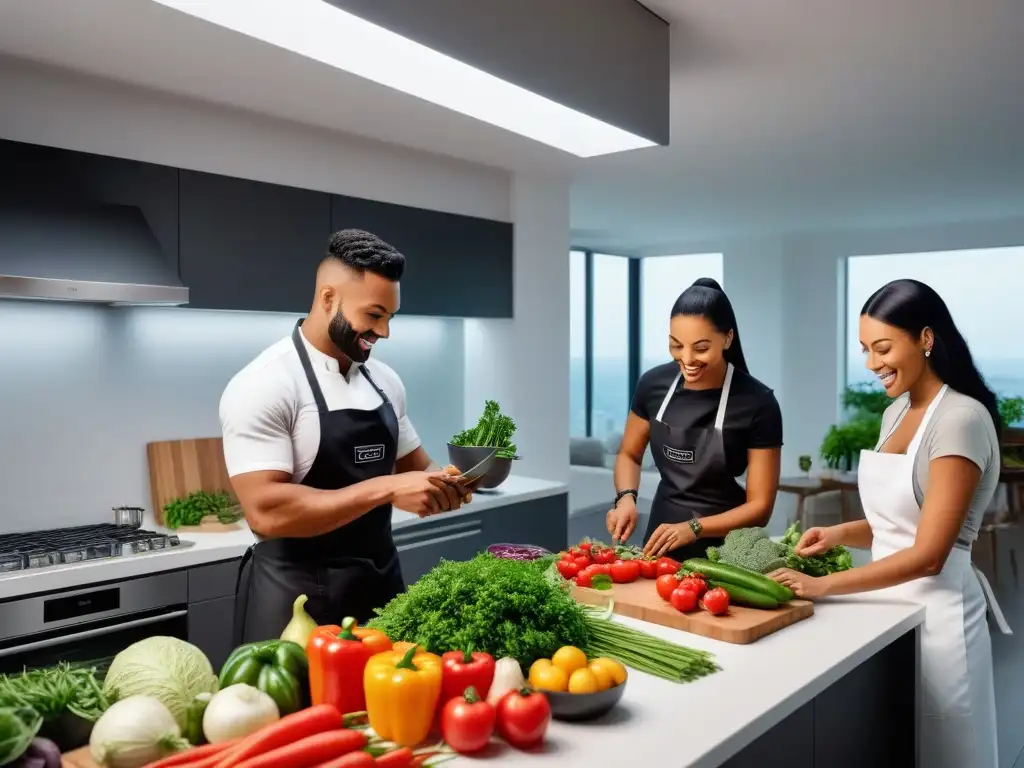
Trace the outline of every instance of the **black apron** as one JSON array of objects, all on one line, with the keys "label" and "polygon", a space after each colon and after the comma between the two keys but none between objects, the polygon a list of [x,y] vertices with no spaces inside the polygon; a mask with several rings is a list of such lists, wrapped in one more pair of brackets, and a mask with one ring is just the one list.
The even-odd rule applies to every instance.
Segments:
[{"label": "black apron", "polygon": [[[646,542],[661,524],[675,524],[728,511],[746,502],[746,493],[728,470],[723,435],[723,426],[734,370],[729,363],[713,429],[680,428],[663,423],[662,418],[680,383],[682,372],[678,374],[669,389],[654,420],[650,421],[650,444],[653,458],[660,474],[660,481],[652,503],[648,527],[644,538]],[[702,538],[665,554],[680,561],[695,557],[704,557],[707,547],[722,545],[723,538]]]},{"label": "black apron", "polygon": [[[385,504],[325,535],[307,538],[284,538],[261,541],[248,549],[240,567],[235,609],[234,630],[235,644],[278,638],[291,618],[293,601],[301,594],[307,595],[306,611],[319,624],[339,624],[350,615],[362,624],[372,617],[374,608],[382,607],[405,588],[391,529],[392,506]],[[397,460],[398,419],[388,396],[374,383],[364,365],[352,375],[364,375],[383,400],[376,410],[345,409],[329,412],[300,333],[301,320],[291,336],[319,411],[320,439],[315,460],[301,483],[314,489],[335,490],[379,476],[392,474]]]}]

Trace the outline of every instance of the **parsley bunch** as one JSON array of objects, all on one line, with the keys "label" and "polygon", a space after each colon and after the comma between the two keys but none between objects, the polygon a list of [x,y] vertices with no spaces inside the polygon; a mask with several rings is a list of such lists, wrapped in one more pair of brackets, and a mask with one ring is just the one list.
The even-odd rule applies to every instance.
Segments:
[{"label": "parsley bunch", "polygon": [[587,648],[590,638],[586,612],[566,591],[551,583],[544,574],[546,564],[525,563],[482,554],[467,562],[443,562],[378,611],[368,626],[384,631],[392,640],[417,642],[432,653],[468,648],[488,652],[496,658],[513,657],[526,669],[538,658],[548,658],[563,645]]}]

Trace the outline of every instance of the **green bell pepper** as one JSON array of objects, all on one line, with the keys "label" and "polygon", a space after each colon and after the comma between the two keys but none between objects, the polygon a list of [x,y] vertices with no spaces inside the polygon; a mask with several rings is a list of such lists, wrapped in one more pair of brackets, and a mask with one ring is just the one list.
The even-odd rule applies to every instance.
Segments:
[{"label": "green bell pepper", "polygon": [[221,689],[231,685],[242,683],[250,685],[267,694],[275,701],[282,716],[295,712],[304,707],[308,699],[308,665],[304,649],[296,643],[278,640],[268,640],[241,645],[232,652],[222,667],[219,680]]}]

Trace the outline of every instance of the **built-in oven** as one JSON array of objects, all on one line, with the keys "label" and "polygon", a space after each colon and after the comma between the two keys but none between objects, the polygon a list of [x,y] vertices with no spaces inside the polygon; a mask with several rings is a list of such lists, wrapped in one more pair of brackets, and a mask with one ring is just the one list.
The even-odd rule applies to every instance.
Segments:
[{"label": "built-in oven", "polygon": [[178,571],[123,581],[13,599],[0,603],[0,673],[20,672],[24,669],[49,666],[62,661],[90,663],[104,671],[116,654],[138,640],[158,634],[188,640],[188,588],[186,571]]}]

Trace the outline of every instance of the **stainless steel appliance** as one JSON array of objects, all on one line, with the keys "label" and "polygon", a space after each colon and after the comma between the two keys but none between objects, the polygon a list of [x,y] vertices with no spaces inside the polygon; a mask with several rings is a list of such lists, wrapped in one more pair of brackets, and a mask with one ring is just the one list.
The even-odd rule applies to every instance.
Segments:
[{"label": "stainless steel appliance", "polygon": [[[117,525],[108,523],[73,527],[35,532],[0,534],[0,574],[27,569],[75,563],[101,558],[112,558],[135,555],[184,545],[177,535],[149,531],[127,525]],[[125,518],[131,520],[131,513]]]},{"label": "stainless steel appliance", "polygon": [[163,635],[188,640],[188,574],[184,571],[175,571],[130,580],[14,599],[0,603],[0,673],[18,672],[24,669],[51,665],[61,661],[94,663],[103,670],[116,654],[134,642],[153,635]]}]

